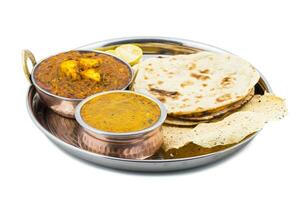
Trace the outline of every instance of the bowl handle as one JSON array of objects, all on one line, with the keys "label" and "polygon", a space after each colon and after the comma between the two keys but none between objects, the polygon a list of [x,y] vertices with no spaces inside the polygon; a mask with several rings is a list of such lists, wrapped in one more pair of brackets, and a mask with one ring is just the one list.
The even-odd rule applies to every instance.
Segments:
[{"label": "bowl handle", "polygon": [[22,53],[22,58],[23,70],[26,77],[31,84],[32,84],[31,75],[27,62],[29,58],[30,59],[32,63],[32,69],[36,64],[36,60],[32,52],[28,50],[23,50]]}]

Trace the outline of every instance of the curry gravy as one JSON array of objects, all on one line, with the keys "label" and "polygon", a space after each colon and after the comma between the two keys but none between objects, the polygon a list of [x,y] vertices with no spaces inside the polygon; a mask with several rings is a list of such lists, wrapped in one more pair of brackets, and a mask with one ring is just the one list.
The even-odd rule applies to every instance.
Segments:
[{"label": "curry gravy", "polygon": [[134,93],[116,92],[101,95],[96,97],[85,103],[81,109],[81,116],[85,123],[86,123],[90,126],[103,131],[119,133],[123,133],[137,131],[145,129],[151,126],[157,122],[160,117],[160,108],[156,103],[149,99],[143,96]]}]

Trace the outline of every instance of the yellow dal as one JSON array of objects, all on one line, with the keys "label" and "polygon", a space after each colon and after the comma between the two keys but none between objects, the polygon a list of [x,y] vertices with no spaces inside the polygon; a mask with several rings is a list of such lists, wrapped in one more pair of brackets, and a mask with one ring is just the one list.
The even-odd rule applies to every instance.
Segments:
[{"label": "yellow dal", "polygon": [[159,120],[160,114],[160,110],[157,104],[149,99],[137,94],[131,93],[115,92],[117,93],[111,93],[98,96],[92,99],[83,105],[81,112],[82,119],[90,126],[103,131],[119,133],[123,133],[142,130],[151,126]]}]

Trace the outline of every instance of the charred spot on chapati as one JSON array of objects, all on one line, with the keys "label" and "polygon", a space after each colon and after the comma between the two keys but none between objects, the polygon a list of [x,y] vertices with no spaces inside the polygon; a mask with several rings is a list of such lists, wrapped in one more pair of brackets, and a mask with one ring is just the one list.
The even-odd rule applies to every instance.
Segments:
[{"label": "charred spot on chapati", "polygon": [[204,69],[206,70],[199,70],[200,73],[207,74],[210,72],[209,69]]},{"label": "charred spot on chapati", "polygon": [[231,99],[231,95],[229,94],[225,94],[221,96],[216,99],[216,102],[223,102]]},{"label": "charred spot on chapati", "polygon": [[195,78],[196,79],[205,81],[206,80],[210,79],[210,76],[206,75],[199,74],[193,73],[191,73],[191,77]]},{"label": "charred spot on chapati", "polygon": [[190,64],[189,64],[188,68],[189,70],[193,70],[197,67],[196,64],[192,63]]},{"label": "charred spot on chapati", "polygon": [[147,67],[145,67],[145,71],[152,72],[153,70],[153,68]]},{"label": "charred spot on chapati", "polygon": [[157,98],[160,102],[165,103],[166,102],[166,98],[163,96],[158,96]]},{"label": "charred spot on chapati", "polygon": [[157,95],[157,99],[159,97],[169,97],[173,99],[178,99],[178,98],[180,94],[179,92],[175,91],[168,91],[160,89],[154,88],[150,88],[149,90],[153,93]]},{"label": "charred spot on chapati", "polygon": [[228,76],[224,77],[221,81],[221,83],[220,83],[222,87],[227,87],[233,84],[233,83],[235,79],[235,78],[231,76]]},{"label": "charred spot on chapati", "polygon": [[180,84],[181,87],[184,87],[189,86],[195,84],[193,82],[188,80],[189,81],[186,81]]}]

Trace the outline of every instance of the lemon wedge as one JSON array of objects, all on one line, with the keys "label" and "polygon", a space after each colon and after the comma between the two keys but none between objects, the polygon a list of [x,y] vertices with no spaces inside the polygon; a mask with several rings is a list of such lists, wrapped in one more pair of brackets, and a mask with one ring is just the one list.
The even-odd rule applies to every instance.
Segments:
[{"label": "lemon wedge", "polygon": [[137,64],[139,62],[143,55],[143,53],[142,49],[135,45],[130,44],[127,44],[119,46],[113,51],[115,51],[115,55],[116,55],[122,59],[127,62],[131,65]]},{"label": "lemon wedge", "polygon": [[115,50],[111,49],[109,50],[107,50],[104,52],[112,55],[116,55]]}]

